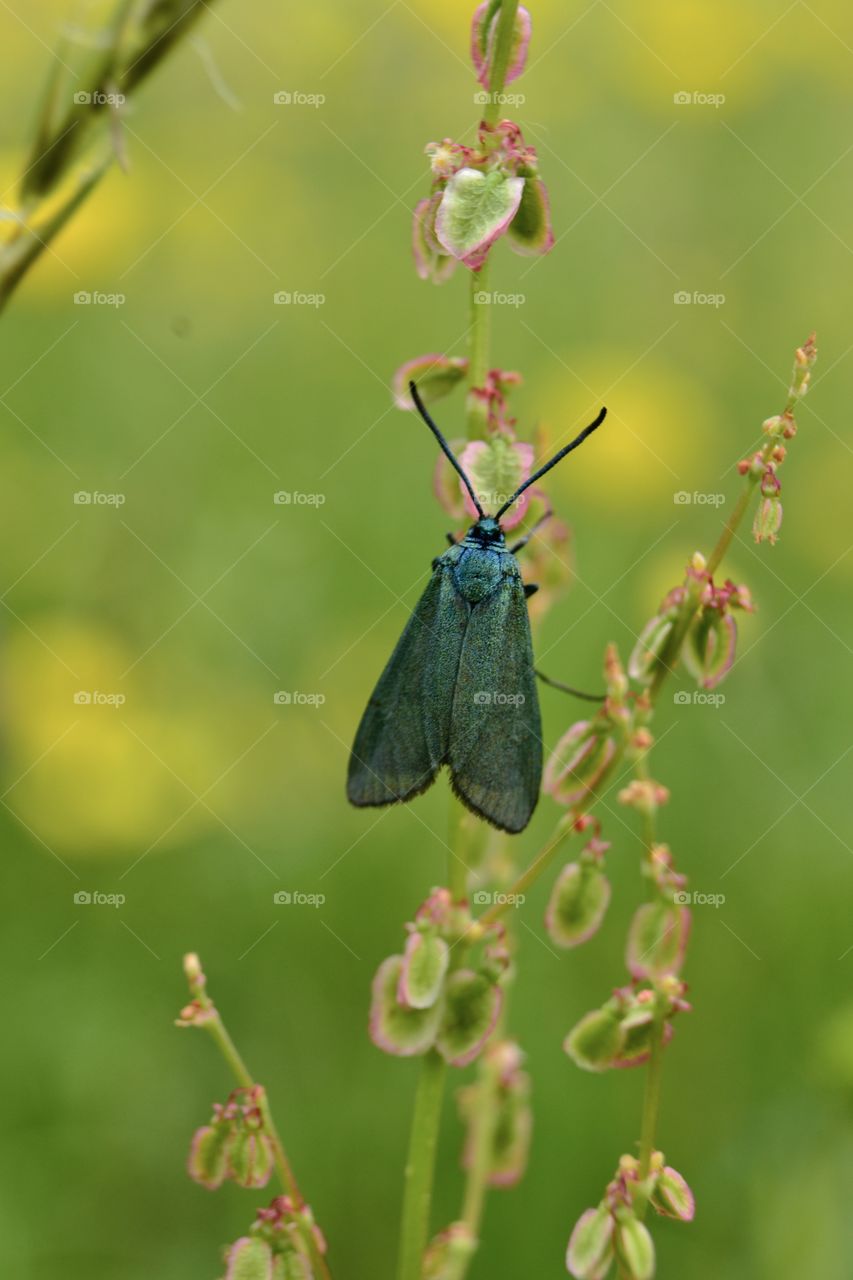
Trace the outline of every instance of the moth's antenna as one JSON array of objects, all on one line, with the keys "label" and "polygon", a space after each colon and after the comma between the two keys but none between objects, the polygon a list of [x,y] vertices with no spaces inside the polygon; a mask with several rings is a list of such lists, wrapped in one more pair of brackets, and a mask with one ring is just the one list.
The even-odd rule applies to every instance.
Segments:
[{"label": "moth's antenna", "polygon": [[578,436],[562,449],[548,462],[523,483],[515,493],[500,509],[495,515],[495,519],[499,520],[502,514],[511,507],[518,498],[525,490],[549,471],[570,452],[577,447],[595,430],[599,427],[606,417],[607,409],[603,407],[597,418],[580,432]]},{"label": "moth's antenna", "polygon": [[480,504],[470,481],[449,446],[442,433],[429,414],[422,401],[414,381],[409,381],[409,387],[412,398],[419,413],[436,438],[440,447],[462,480],[481,519],[486,515]]}]

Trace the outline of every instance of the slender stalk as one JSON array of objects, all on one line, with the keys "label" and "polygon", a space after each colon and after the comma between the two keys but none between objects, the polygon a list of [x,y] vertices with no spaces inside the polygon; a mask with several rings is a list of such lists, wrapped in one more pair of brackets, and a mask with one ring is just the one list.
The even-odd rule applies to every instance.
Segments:
[{"label": "slender stalk", "polygon": [[[272,1114],[266,1090],[258,1085],[228,1031],[218,1010],[206,990],[204,977],[195,957],[186,957],[185,966],[193,997],[204,1013],[195,1023],[211,1035],[239,1086],[256,1091],[264,1128],[271,1142],[276,1171],[283,1190],[299,1207],[305,1203]],[[302,1241],[311,1262],[313,1273],[321,1280],[331,1280],[331,1273],[309,1225],[303,1222],[299,1228]]]},{"label": "slender stalk", "polygon": [[492,128],[500,117],[501,100],[511,53],[518,4],[518,0],[502,0],[496,33],[493,59],[489,85],[490,95],[484,115],[484,122]]},{"label": "slender stalk", "polygon": [[488,419],[488,407],[484,398],[476,393],[485,387],[490,364],[491,306],[477,300],[478,294],[485,292],[489,282],[489,265],[488,258],[478,270],[470,272],[469,287],[469,351],[467,413],[467,433],[469,439],[483,438],[486,434]]},{"label": "slender stalk", "polygon": [[655,1137],[660,1104],[663,1058],[663,1018],[657,1013],[653,1025],[650,1054],[647,1070],[642,1116],[638,1175],[641,1182],[649,1176],[652,1155],[655,1148]]},{"label": "slender stalk", "polygon": [[471,1155],[471,1162],[466,1182],[462,1214],[462,1219],[470,1229],[474,1237],[478,1238],[485,1204],[497,1116],[495,1104],[497,1099],[497,1078],[495,1066],[486,1064],[480,1084],[480,1091],[476,1112],[472,1119],[474,1138]]},{"label": "slender stalk", "polygon": [[[435,1162],[447,1067],[437,1051],[433,1050],[424,1057],[416,1095],[405,1178],[398,1280],[420,1280],[423,1254],[428,1240]],[[488,421],[488,407],[484,397],[473,393],[485,387],[490,366],[490,307],[477,301],[476,295],[488,289],[490,267],[487,259],[479,269],[469,273],[469,362],[467,382],[467,432],[469,440],[485,437]],[[505,0],[500,9],[490,85],[491,96],[484,115],[485,123],[492,126],[497,122],[501,95],[509,62],[518,0]],[[454,898],[467,898],[468,888],[461,832],[459,803],[454,797],[451,802],[451,849],[448,867],[448,885]],[[464,954],[464,947],[456,948],[458,962]]]},{"label": "slender stalk", "polygon": [[398,1275],[398,1280],[421,1280],[422,1261],[429,1235],[431,1202],[438,1137],[446,1074],[446,1063],[434,1048],[423,1058],[415,1102],[406,1170]]}]

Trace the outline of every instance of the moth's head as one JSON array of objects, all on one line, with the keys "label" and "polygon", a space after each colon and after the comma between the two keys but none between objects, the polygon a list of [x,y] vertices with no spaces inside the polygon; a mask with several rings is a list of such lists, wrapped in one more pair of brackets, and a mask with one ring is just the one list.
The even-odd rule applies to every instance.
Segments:
[{"label": "moth's head", "polygon": [[471,529],[470,536],[483,545],[488,546],[501,545],[504,541],[504,535],[498,520],[492,516],[482,516]]}]

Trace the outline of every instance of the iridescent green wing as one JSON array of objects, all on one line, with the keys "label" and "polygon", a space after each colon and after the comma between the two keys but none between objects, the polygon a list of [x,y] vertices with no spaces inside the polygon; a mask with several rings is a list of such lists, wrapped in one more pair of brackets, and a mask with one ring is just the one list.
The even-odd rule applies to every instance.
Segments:
[{"label": "iridescent green wing", "polygon": [[496,827],[515,834],[526,827],[538,801],[542,770],[541,724],[526,598],[518,570],[505,576],[496,590],[474,606],[464,636],[452,710],[448,761],[454,790],[467,806]]},{"label": "iridescent green wing", "polygon": [[347,792],[349,800],[357,806],[376,806],[409,800],[427,788],[447,758],[453,697],[463,640],[471,609],[454,587],[451,565],[444,556],[436,561],[432,576],[376,686],[359,725],[349,761]]}]

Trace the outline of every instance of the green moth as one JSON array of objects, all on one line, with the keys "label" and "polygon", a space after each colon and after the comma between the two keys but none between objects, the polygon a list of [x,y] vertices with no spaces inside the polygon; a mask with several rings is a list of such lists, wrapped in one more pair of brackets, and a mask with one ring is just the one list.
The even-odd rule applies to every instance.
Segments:
[{"label": "green moth", "polygon": [[541,723],[526,598],[537,588],[523,583],[516,555],[534,531],[508,547],[499,520],[525,490],[586,439],[605,420],[606,409],[574,439],[529,478],[493,516],[484,513],[472,485],[411,383],[413,402],[466,487],[479,517],[464,537],[432,562],[432,575],[377,684],[359,724],[349,761],[347,795],[356,806],[378,806],[407,801],[428,789],[442,766],[447,765],[453,790],[468,808],[499,829],[515,834],[526,828],[538,800],[542,770]]}]

